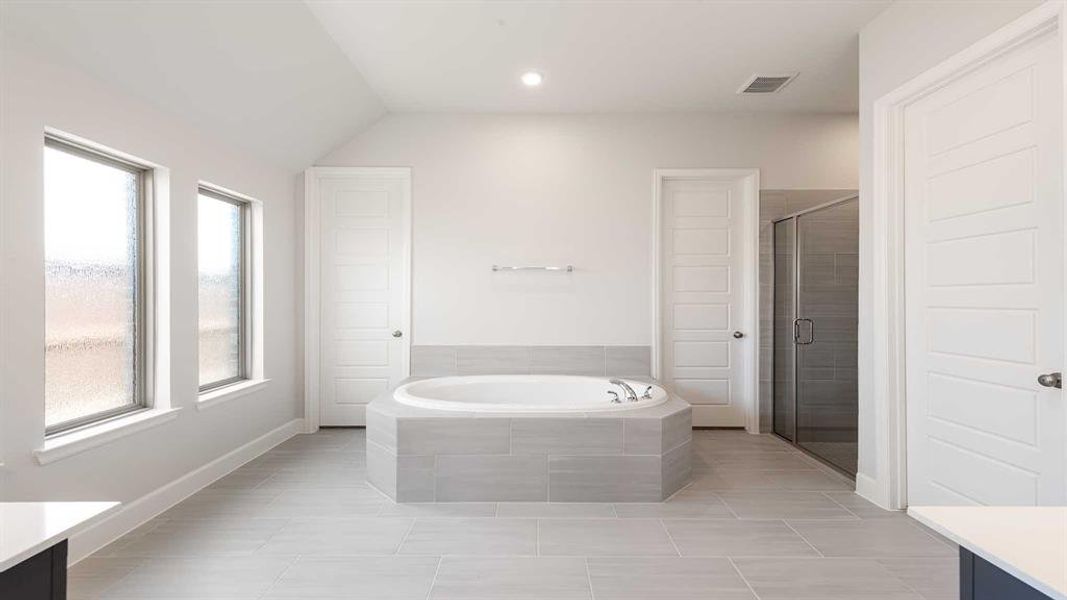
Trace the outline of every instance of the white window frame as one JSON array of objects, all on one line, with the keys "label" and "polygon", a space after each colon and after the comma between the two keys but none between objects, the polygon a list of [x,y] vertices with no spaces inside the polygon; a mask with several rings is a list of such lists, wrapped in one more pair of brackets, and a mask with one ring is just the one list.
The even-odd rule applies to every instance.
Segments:
[{"label": "white window frame", "polygon": [[[197,198],[202,195],[239,205],[241,209],[242,231],[242,301],[241,337],[242,341],[241,376],[207,384],[198,388],[197,409],[202,410],[228,400],[249,394],[265,387],[270,380],[266,378],[264,363],[263,276],[263,205],[259,200],[231,189],[201,180],[197,186]],[[197,362],[199,374],[199,356]]]},{"label": "white window frame", "polygon": [[129,172],[137,176],[138,184],[136,241],[138,245],[137,274],[135,290],[135,326],[137,335],[135,343],[135,379],[134,402],[128,405],[79,417],[46,427],[45,434],[46,439],[65,435],[153,408],[153,396],[155,372],[154,333],[155,315],[153,299],[153,274],[151,266],[153,262],[153,208],[152,195],[154,170],[152,166],[90,144],[52,132],[47,132],[44,137],[44,147],[59,150],[75,156]]}]

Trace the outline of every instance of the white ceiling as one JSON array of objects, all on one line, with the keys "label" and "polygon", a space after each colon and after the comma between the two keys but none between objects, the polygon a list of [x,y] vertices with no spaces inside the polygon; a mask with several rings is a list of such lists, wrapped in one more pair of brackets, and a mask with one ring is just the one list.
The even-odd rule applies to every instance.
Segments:
[{"label": "white ceiling", "polygon": [[[736,111],[853,112],[857,107],[857,32],[887,5],[890,0],[596,1],[531,1],[227,0],[208,1],[92,0],[0,0],[0,32],[58,55],[92,74],[260,157],[299,170],[357,134],[387,111],[542,112]],[[776,96],[736,96],[735,91],[752,73],[800,71],[800,77]],[[525,89],[518,78],[527,69],[540,70],[547,79],[541,89]]]},{"label": "white ceiling", "polygon": [[[857,33],[889,4],[889,0],[856,0],[591,2],[486,1],[478,2],[411,2],[306,0],[316,16],[391,111],[562,112],[718,111],[853,112],[858,104]],[[734,92],[752,73],[800,72],[800,77],[776,96],[738,96]],[[518,76],[527,68],[544,72],[545,84],[537,90],[523,89]]]},{"label": "white ceiling", "polygon": [[323,30],[306,5],[298,1],[174,1],[152,2],[143,0],[43,1],[33,2],[0,0],[0,29],[5,36],[14,36],[83,68],[91,74],[149,102],[270,162],[300,170],[333,148],[345,142],[385,112],[384,107],[357,70]]}]

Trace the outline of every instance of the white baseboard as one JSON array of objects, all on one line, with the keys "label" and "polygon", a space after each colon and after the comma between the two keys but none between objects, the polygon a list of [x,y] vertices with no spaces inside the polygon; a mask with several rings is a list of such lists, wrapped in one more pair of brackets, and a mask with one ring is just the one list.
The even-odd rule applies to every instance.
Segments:
[{"label": "white baseboard", "polygon": [[69,540],[68,563],[72,565],[160,514],[248,462],[290,438],[304,431],[303,419],[295,419],[245,444],[193,471],[131,502],[125,504],[111,517],[84,531],[78,533]]},{"label": "white baseboard", "polygon": [[876,479],[862,473],[858,473],[856,477],[856,494],[886,510],[890,510],[888,503],[888,499],[884,497],[884,490],[882,485]]}]

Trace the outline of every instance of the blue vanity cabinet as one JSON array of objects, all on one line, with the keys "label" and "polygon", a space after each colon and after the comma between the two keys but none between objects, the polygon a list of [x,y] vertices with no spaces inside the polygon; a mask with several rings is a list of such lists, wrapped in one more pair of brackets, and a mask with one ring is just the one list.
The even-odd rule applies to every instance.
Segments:
[{"label": "blue vanity cabinet", "polygon": [[1050,597],[1036,590],[1032,587],[961,546],[959,550],[960,562],[960,600],[1049,600]]}]

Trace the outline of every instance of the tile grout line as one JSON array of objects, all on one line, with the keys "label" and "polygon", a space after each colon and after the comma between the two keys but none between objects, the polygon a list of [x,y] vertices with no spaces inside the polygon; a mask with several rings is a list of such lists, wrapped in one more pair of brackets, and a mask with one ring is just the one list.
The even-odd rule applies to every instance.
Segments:
[{"label": "tile grout line", "polygon": [[721,495],[720,493],[716,492],[712,492],[712,495],[719,500],[720,503],[733,515],[734,519],[741,520],[737,513]]},{"label": "tile grout line", "polygon": [[589,557],[585,555],[584,560],[586,573],[587,577],[587,581],[589,588],[590,600],[595,600],[595,592],[593,588],[592,580],[591,575],[591,570],[589,564]]},{"label": "tile grout line", "polygon": [[864,520],[863,518],[843,504],[835,499],[831,496],[825,491],[820,491],[819,493],[852,515],[859,520]]},{"label": "tile grout line", "polygon": [[426,595],[426,600],[428,600],[431,598],[441,566],[443,562],[444,555],[438,557],[438,560],[434,575]]},{"label": "tile grout line", "polygon": [[756,599],[756,600],[760,600],[760,597],[757,593],[754,588],[748,580],[743,574],[740,569],[737,565],[732,557],[726,557],[729,562],[734,570],[744,583]]},{"label": "tile grout line", "polygon": [[682,554],[674,539],[669,530],[664,522],[664,519],[660,518],[657,520],[661,526],[668,538],[672,546],[678,557],[682,557]]},{"label": "tile grout line", "polygon": [[266,596],[276,587],[279,582],[296,564],[302,560],[303,556],[304,555],[298,554],[289,563],[273,580],[269,585],[264,588],[264,591],[256,597],[260,599]]},{"label": "tile grout line", "polygon": [[822,558],[826,558],[824,554],[808,540],[786,520],[782,518],[781,522],[787,526],[791,530],[807,544]]},{"label": "tile grout line", "polygon": [[417,522],[418,517],[413,517],[412,522],[397,546],[397,549],[393,553],[393,555],[398,555],[401,548],[406,541],[411,532],[414,528]]}]

